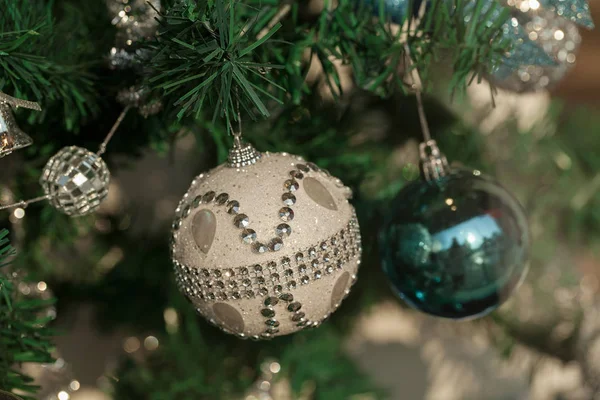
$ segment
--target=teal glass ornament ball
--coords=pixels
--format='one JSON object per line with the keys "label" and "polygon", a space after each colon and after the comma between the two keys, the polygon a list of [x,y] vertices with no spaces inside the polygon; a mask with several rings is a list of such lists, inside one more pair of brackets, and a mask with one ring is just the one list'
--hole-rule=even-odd
{"label": "teal glass ornament ball", "polygon": [[526,216],[520,204],[509,192],[492,179],[483,175],[479,171],[451,170],[449,174],[437,180],[428,181],[420,180],[408,184],[395,198],[380,231],[380,253],[384,271],[394,291],[411,306],[427,314],[454,319],[466,319],[480,317],[499,307],[511,294],[526,275],[529,240],[529,234]]}

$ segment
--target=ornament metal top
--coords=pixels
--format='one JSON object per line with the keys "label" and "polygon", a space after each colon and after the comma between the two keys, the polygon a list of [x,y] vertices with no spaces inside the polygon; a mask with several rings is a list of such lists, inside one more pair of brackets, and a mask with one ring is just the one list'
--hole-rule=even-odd
{"label": "ornament metal top", "polygon": [[20,129],[17,124],[14,117],[12,108],[22,107],[38,111],[42,111],[38,103],[17,99],[0,92],[0,158],[9,155],[14,151],[31,145],[33,142],[32,138]]}
{"label": "ornament metal top", "polygon": [[361,252],[359,227],[353,208],[349,202],[350,190],[327,172],[297,156],[284,153],[260,153],[237,137],[228,162],[196,178],[178,206],[172,232],[172,254],[178,286],[203,316],[226,331],[242,338],[267,338],[292,333],[307,327],[316,327],[337,308],[355,280]]}

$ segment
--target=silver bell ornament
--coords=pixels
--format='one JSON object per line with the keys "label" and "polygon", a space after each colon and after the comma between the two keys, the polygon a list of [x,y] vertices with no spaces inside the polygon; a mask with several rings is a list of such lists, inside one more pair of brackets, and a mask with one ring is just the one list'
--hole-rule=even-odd
{"label": "silver bell ornament", "polygon": [[13,107],[22,107],[40,111],[41,109],[38,103],[17,99],[0,92],[0,158],[10,154],[14,151],[29,146],[33,143],[33,139],[19,128],[14,117],[13,111]]}
{"label": "silver bell ornament", "polygon": [[351,192],[343,183],[315,165],[304,161],[301,157],[285,153],[259,153],[252,146],[242,143],[238,136],[230,153],[229,162],[197,177],[177,207],[172,234],[172,256],[178,286],[205,318],[225,331],[243,338],[268,338],[292,333],[307,327],[316,327],[338,307],[354,283],[361,256],[361,238],[354,209],[348,200]]}
{"label": "silver bell ornament", "polygon": [[53,206],[59,210],[70,216],[83,216],[95,211],[107,196],[110,179],[110,173],[106,164],[99,155],[81,147],[71,146],[62,149],[50,159],[44,168],[40,181],[46,195]]}

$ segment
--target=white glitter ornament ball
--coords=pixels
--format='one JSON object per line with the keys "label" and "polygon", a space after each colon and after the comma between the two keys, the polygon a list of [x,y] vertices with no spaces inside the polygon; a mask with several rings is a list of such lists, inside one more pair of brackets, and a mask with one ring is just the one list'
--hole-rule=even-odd
{"label": "white glitter ornament ball", "polygon": [[258,153],[250,146],[240,146],[232,150],[229,162],[197,177],[179,204],[173,226],[172,254],[178,286],[194,305],[199,313],[225,331],[243,338],[266,338],[293,333],[307,327],[316,327],[337,308],[355,281],[361,255],[360,234],[354,209],[348,200],[352,191],[327,172],[297,156],[281,153]]}
{"label": "white glitter ornament ball", "polygon": [[[574,66],[578,49],[581,42],[581,38],[576,24],[549,11],[537,11],[525,22],[521,24],[525,30],[530,40],[541,48],[556,61],[557,65],[534,65],[531,59],[524,58],[520,60],[513,57],[512,62],[519,61],[521,65],[516,69],[511,65],[499,65],[488,79],[496,86],[511,91],[519,93],[526,92],[531,92],[550,89],[561,81],[569,70]],[[521,14],[522,19],[526,18],[527,14]]]}
{"label": "white glitter ornament ball", "polygon": [[59,210],[70,216],[83,216],[95,211],[108,194],[108,190],[110,179],[110,173],[107,166],[100,156],[84,148],[73,146],[62,149],[50,159],[44,168],[40,182],[51,204]]}

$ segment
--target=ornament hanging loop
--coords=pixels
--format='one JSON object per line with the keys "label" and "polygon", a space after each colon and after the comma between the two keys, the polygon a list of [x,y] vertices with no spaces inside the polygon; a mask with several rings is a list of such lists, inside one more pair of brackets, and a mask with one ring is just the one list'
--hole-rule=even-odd
{"label": "ornament hanging loop", "polygon": [[0,206],[0,210],[3,210],[15,208],[19,207],[24,209],[30,204],[46,200],[50,200],[51,196],[47,195],[43,196],[27,200],[22,200],[13,204]]}
{"label": "ornament hanging loop", "polygon": [[449,165],[445,156],[440,151],[436,144],[435,140],[429,140],[419,145],[419,149],[421,164],[421,171],[424,177],[427,181],[436,180],[446,175],[449,169]]}
{"label": "ornament hanging loop", "polygon": [[41,106],[36,102],[28,101],[12,97],[0,91],[0,103],[6,103],[10,105],[14,108],[18,108],[20,107],[29,109],[37,111],[42,111]]}
{"label": "ornament hanging loop", "polygon": [[422,95],[422,80],[418,70],[414,65],[411,55],[410,48],[406,41],[404,47],[407,64],[410,68],[408,72],[411,78],[410,88],[414,90],[417,102],[417,108],[424,141],[419,145],[419,149],[421,165],[421,171],[425,180],[429,181],[438,179],[444,176],[448,173],[449,167],[446,157],[441,152],[438,147],[436,141],[432,139],[425,113]]}
{"label": "ornament hanging loop", "polygon": [[229,127],[233,137],[233,146],[230,150],[228,156],[228,161],[227,165],[231,168],[239,168],[255,164],[263,156],[253,146],[243,141],[242,136],[242,126],[240,109],[239,105],[239,101],[236,100],[237,110],[238,131],[234,130],[230,120],[229,121]]}
{"label": "ornament hanging loop", "polygon": [[125,118],[128,112],[132,106],[128,104],[123,110],[119,116],[109,132],[104,140],[99,147],[99,149],[96,154],[99,156],[103,155],[106,152],[107,146],[110,141]]}

